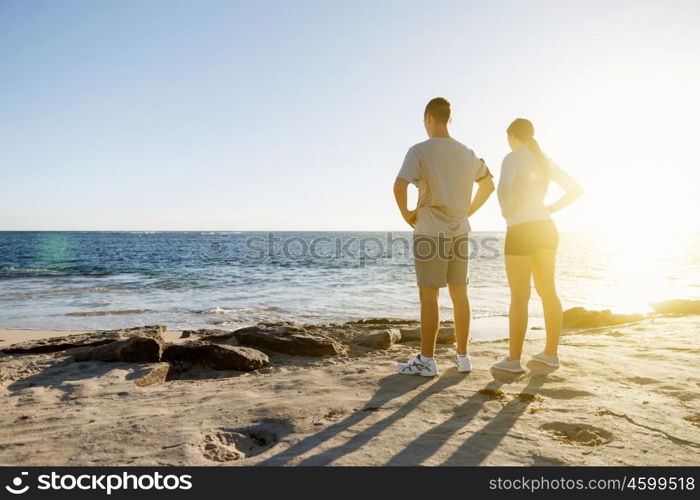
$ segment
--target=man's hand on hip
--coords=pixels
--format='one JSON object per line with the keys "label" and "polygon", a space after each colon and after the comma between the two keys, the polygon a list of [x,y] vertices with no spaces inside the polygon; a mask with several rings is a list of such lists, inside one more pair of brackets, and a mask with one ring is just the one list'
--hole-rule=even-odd
{"label": "man's hand on hip", "polygon": [[402,212],[402,215],[405,221],[412,227],[414,227],[416,223],[417,211],[417,210],[408,210]]}

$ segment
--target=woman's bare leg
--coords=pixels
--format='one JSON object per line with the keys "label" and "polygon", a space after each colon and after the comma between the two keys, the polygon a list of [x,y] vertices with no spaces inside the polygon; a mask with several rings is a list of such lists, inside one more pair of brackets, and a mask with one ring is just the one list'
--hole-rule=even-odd
{"label": "woman's bare leg", "polygon": [[532,256],[505,255],[505,264],[511,295],[511,299],[509,313],[509,335],[510,343],[509,360],[514,361],[520,360],[526,331],[528,322],[528,307],[531,285],[530,285],[532,261]]}
{"label": "woman's bare leg", "polygon": [[536,289],[542,301],[543,309],[545,320],[546,338],[545,355],[552,356],[557,355],[557,352],[563,316],[561,303],[556,292],[555,277],[556,250],[537,250],[533,258],[533,276]]}

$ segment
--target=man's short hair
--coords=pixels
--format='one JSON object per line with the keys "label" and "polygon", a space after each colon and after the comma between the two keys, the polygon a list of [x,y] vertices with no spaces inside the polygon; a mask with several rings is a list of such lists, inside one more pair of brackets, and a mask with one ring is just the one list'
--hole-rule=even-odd
{"label": "man's short hair", "polygon": [[445,124],[449,121],[451,114],[450,103],[444,97],[437,97],[430,100],[425,109],[424,116],[430,114],[438,123]]}

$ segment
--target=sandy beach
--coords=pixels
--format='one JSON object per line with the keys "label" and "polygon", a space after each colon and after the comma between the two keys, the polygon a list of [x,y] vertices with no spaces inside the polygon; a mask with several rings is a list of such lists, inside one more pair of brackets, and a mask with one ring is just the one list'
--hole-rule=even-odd
{"label": "sandy beach", "polygon": [[[490,363],[507,349],[507,340],[475,342],[470,346],[475,371],[460,375],[452,362],[454,346],[440,343],[437,354],[441,374],[434,378],[396,375],[393,366],[415,352],[417,341],[396,343],[388,349],[349,349],[347,355],[316,357],[270,354],[270,365],[252,372],[191,370],[175,379],[144,385],[135,384],[154,364],[73,360],[76,349],[51,353],[5,354],[0,358],[0,387],[3,392],[0,433],[0,464],[5,465],[558,465],[700,465],[700,368],[698,364],[700,317],[654,318],[628,324],[568,331],[561,340],[562,367],[556,371],[530,362],[526,373],[518,377],[489,370]],[[68,332],[2,330],[0,349],[33,339],[65,336]],[[525,354],[541,349],[540,337],[526,341]],[[180,332],[167,331],[166,341],[181,344]],[[345,325],[343,342],[351,342],[356,331]]]}

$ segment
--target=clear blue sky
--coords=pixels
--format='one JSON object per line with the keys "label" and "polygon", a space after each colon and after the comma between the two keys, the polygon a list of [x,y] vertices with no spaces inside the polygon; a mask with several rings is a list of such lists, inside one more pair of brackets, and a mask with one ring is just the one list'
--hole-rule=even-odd
{"label": "clear blue sky", "polygon": [[[391,186],[408,146],[424,139],[421,111],[428,99],[441,94],[453,102],[452,134],[485,158],[496,176],[507,149],[504,130],[512,119],[521,115],[532,119],[543,149],[584,184],[587,198],[557,219],[565,229],[611,229],[631,220],[641,228],[671,223],[675,229],[698,229],[697,125],[700,115],[700,4],[695,1],[549,1],[230,1],[0,1],[0,229],[191,230],[362,230],[407,229],[394,207]],[[494,198],[471,223],[477,231],[504,227]]]}

